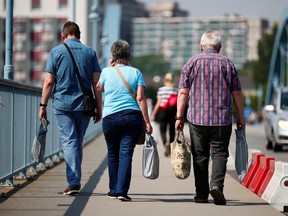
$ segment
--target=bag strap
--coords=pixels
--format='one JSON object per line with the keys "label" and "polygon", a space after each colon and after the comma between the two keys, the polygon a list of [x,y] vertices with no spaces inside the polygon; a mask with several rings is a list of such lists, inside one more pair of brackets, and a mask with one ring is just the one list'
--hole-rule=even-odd
{"label": "bag strap", "polygon": [[185,138],[184,137],[184,133],[182,128],[180,129],[178,129],[177,132],[176,139],[178,143],[179,141],[179,143],[183,141]]}
{"label": "bag strap", "polygon": [[123,74],[117,65],[114,66],[114,67],[121,79],[124,84],[128,90],[138,106],[140,108],[138,104],[136,99],[136,95],[133,91],[131,87],[128,83]]}
{"label": "bag strap", "polygon": [[131,87],[126,80],[123,74],[117,65],[114,66],[114,67],[121,79],[124,84],[132,96],[137,103],[136,99],[136,96]]}
{"label": "bag strap", "polygon": [[63,43],[63,44],[67,49],[71,57],[73,63],[74,69],[76,72],[76,73],[80,86],[83,93],[85,92],[83,83],[80,75],[78,66],[77,65],[74,57],[71,50],[67,44],[65,43]]}

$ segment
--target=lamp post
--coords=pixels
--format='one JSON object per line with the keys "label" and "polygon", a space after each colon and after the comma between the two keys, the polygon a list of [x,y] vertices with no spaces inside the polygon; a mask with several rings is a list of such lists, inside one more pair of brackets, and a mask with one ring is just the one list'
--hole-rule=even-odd
{"label": "lamp post", "polygon": [[91,11],[88,16],[88,17],[92,24],[92,46],[97,53],[98,49],[97,51],[98,46],[98,23],[100,20],[99,12],[98,9],[99,5],[98,4],[98,0],[94,0],[92,5],[91,7]]}
{"label": "lamp post", "polygon": [[4,75],[5,80],[6,79],[13,80],[14,78],[14,69],[12,57],[13,55],[13,11],[13,0],[7,0],[6,3],[6,36],[5,55]]}
{"label": "lamp post", "polygon": [[71,18],[73,22],[75,22],[76,12],[76,0],[73,0],[72,3],[72,18]]}
{"label": "lamp post", "polygon": [[109,52],[108,43],[108,38],[105,32],[103,34],[100,43],[101,41],[102,53],[102,62],[101,66],[103,67],[107,67],[108,65]]}

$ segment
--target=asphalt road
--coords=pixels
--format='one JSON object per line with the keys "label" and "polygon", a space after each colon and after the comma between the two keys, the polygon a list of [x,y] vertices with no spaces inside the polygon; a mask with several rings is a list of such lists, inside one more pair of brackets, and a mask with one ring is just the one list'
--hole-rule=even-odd
{"label": "asphalt road", "polygon": [[249,149],[256,149],[260,151],[268,157],[273,157],[277,160],[279,161],[288,162],[288,158],[287,156],[288,150],[287,146],[283,148],[283,151],[279,152],[275,152],[274,150],[270,150],[266,149],[266,145],[265,132],[263,123],[255,125],[247,125],[246,128],[246,137]]}

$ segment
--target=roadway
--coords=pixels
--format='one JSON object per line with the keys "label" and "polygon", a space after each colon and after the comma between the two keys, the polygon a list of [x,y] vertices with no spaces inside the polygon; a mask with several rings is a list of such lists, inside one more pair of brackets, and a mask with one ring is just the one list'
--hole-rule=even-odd
{"label": "roadway", "polygon": [[[218,206],[214,205],[211,196],[208,204],[199,204],[191,202],[195,194],[193,173],[185,180],[178,180],[173,174],[171,168],[170,160],[164,156],[164,148],[159,144],[160,168],[160,175],[158,179],[154,180],[145,179],[142,175],[141,170],[142,146],[136,146],[133,164],[133,173],[130,191],[129,195],[132,197],[132,202],[123,202],[116,200],[112,200],[106,197],[108,190],[108,175],[107,170],[106,147],[103,135],[98,136],[90,143],[84,147],[84,151],[82,189],[79,196],[72,197],[61,195],[66,186],[65,175],[65,164],[61,163],[47,170],[40,175],[24,183],[8,194],[9,196],[0,200],[0,215],[19,216],[31,216],[35,215],[52,216],[60,215],[71,216],[85,215],[116,216],[157,216],[162,215],[169,216],[176,215],[237,216],[283,216],[284,214],[280,212],[243,186],[233,177],[233,152],[235,152],[235,137],[233,132],[230,148],[231,155],[228,167],[229,171],[226,176],[224,192],[227,200],[227,206]],[[247,139],[249,144],[254,139],[250,134],[254,135],[259,133],[261,126],[247,126]],[[153,136],[158,139],[157,127]]]}
{"label": "roadway", "polygon": [[266,145],[265,132],[263,123],[254,125],[253,126],[249,125],[248,126],[246,130],[246,136],[248,145],[250,149],[256,149],[261,151],[261,153],[262,153],[269,157],[273,157],[277,160],[285,162],[288,162],[288,158],[287,156],[288,150],[288,146],[284,146],[283,149],[283,151],[277,152],[273,151],[275,150],[270,150],[266,149]]}

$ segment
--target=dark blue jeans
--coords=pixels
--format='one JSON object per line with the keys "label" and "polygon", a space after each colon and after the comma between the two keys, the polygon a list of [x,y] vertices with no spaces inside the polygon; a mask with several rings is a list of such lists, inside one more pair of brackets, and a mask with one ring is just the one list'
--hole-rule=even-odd
{"label": "dark blue jeans", "polygon": [[208,199],[210,189],[209,188],[209,170],[208,172],[210,153],[212,158],[212,170],[210,183],[210,187],[217,186],[223,191],[227,160],[229,156],[229,143],[232,130],[232,125],[224,126],[204,126],[194,125],[190,123],[189,124],[191,143],[191,148],[193,159],[193,165],[195,181],[196,192],[196,196],[201,199]]}
{"label": "dark blue jeans", "polygon": [[109,182],[109,188],[112,193],[122,193],[127,195],[130,185],[131,180],[132,160],[136,141],[139,136],[143,126],[142,115],[140,111],[130,110],[125,110],[106,116],[103,120],[102,125],[105,138],[107,144],[108,154],[108,160]]}

